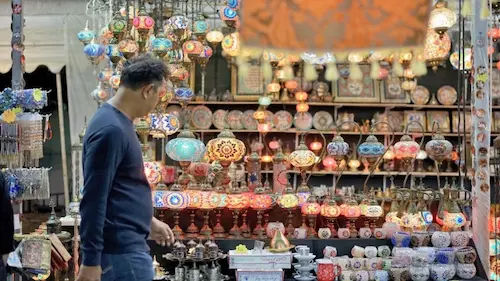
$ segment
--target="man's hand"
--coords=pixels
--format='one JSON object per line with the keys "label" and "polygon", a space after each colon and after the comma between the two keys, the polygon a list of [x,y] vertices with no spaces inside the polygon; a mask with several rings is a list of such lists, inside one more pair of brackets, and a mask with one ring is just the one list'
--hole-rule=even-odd
{"label": "man's hand", "polygon": [[153,217],[151,225],[151,230],[150,237],[158,244],[162,246],[173,244],[175,240],[174,234],[173,233],[169,226],[163,222]]}
{"label": "man's hand", "polygon": [[76,280],[74,281],[100,281],[101,279],[101,275],[102,271],[100,266],[87,266],[83,265],[80,269],[79,274]]}

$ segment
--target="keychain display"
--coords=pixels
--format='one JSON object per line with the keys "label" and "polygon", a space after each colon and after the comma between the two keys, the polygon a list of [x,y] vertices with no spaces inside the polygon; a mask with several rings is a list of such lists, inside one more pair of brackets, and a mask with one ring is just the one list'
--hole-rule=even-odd
{"label": "keychain display", "polygon": [[50,199],[50,191],[49,172],[50,168],[21,168],[19,169],[8,169],[4,170],[6,181],[9,187],[9,194],[12,199],[33,200]]}

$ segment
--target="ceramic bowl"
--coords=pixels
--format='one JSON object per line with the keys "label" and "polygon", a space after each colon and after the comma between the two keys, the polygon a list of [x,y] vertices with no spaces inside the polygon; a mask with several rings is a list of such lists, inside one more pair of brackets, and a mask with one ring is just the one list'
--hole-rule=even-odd
{"label": "ceramic bowl", "polygon": [[426,281],[429,279],[430,275],[430,270],[428,265],[424,266],[411,266],[409,270],[411,280],[416,281]]}
{"label": "ceramic bowl", "polygon": [[366,250],[362,247],[358,246],[354,246],[351,251],[351,253],[352,257],[359,258],[360,258],[364,257],[365,251]]}
{"label": "ceramic bowl", "polygon": [[472,237],[472,233],[469,231],[455,231],[450,233],[450,237],[452,246],[457,247],[464,247],[468,245],[469,243],[470,238]]}
{"label": "ceramic bowl", "polygon": [[410,276],[408,267],[392,267],[390,270],[390,274],[393,281],[406,281],[410,280]]}
{"label": "ceramic bowl", "polygon": [[389,281],[389,273],[385,270],[377,270],[375,273],[375,281]]}
{"label": "ceramic bowl", "polygon": [[400,256],[394,256],[392,259],[392,267],[409,267],[411,263],[411,256],[407,255],[404,255]]}
{"label": "ceramic bowl", "polygon": [[453,264],[455,260],[455,250],[452,248],[441,248],[437,250],[436,255],[436,259],[437,263],[442,264]]}
{"label": "ceramic bowl", "polygon": [[447,232],[437,231],[433,233],[431,238],[433,246],[439,248],[445,248],[449,246],[451,241],[451,238],[449,233]]}
{"label": "ceramic bowl", "polygon": [[350,230],[347,228],[339,228],[337,232],[338,238],[341,239],[346,239],[350,238]]}
{"label": "ceramic bowl", "polygon": [[351,281],[369,281],[369,275],[367,271],[365,270],[361,270],[357,271],[354,271],[351,275]]}
{"label": "ceramic bowl", "polygon": [[426,253],[416,252],[412,255],[412,258],[411,265],[414,266],[420,267],[425,266],[429,264],[428,256]]}
{"label": "ceramic bowl", "polygon": [[377,248],[373,246],[367,246],[364,251],[365,256],[368,258],[373,258],[377,257],[377,252],[378,254]]}
{"label": "ceramic bowl", "polygon": [[359,233],[360,238],[368,239],[369,238],[372,236],[372,232],[370,228],[360,228]]}
{"label": "ceramic bowl", "polygon": [[426,255],[427,257],[427,261],[430,263],[434,263],[436,254],[436,248],[432,247],[419,247],[421,248],[417,248],[414,250],[418,253],[421,253]]}
{"label": "ceramic bowl", "polygon": [[454,276],[456,272],[455,265],[451,264],[433,264],[435,265],[431,265],[430,271],[432,280],[437,281],[447,281],[454,277]]}
{"label": "ceramic bowl", "polygon": [[408,247],[410,243],[411,238],[409,233],[400,231],[396,231],[398,232],[394,232],[392,236],[391,241],[394,247]]}
{"label": "ceramic bowl", "polygon": [[430,234],[427,232],[413,232],[411,235],[411,242],[412,246],[417,247],[427,246],[429,244],[430,240]]}
{"label": "ceramic bowl", "polygon": [[391,249],[386,245],[380,245],[382,246],[378,246],[377,253],[378,251],[378,256],[382,258],[386,258],[390,256],[391,252]]}
{"label": "ceramic bowl", "polygon": [[458,262],[464,264],[472,264],[476,261],[477,255],[476,250],[472,247],[466,247],[456,250],[455,255]]}
{"label": "ceramic bowl", "polygon": [[473,264],[467,264],[463,263],[465,264],[457,264],[456,269],[457,276],[463,279],[469,279],[473,278],[476,274],[476,266]]}
{"label": "ceramic bowl", "polygon": [[360,270],[364,268],[365,268],[365,262],[364,258],[352,258],[351,261],[351,268],[356,271],[356,270]]}
{"label": "ceramic bowl", "polygon": [[381,269],[382,260],[379,258],[370,258],[366,260],[366,264],[365,265],[367,269],[368,270],[372,270],[372,271]]}

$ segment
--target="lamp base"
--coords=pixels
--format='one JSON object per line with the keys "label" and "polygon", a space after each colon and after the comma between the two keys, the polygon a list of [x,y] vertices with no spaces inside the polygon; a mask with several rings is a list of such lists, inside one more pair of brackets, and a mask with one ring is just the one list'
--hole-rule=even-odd
{"label": "lamp base", "polygon": [[349,228],[350,232],[350,237],[353,238],[357,238],[358,236],[358,230],[356,228],[356,219],[350,219],[350,221],[348,223],[347,228]]}
{"label": "lamp base", "polygon": [[251,233],[250,228],[247,223],[247,211],[244,211],[242,215],[242,224],[240,228],[241,235],[246,238],[250,238],[251,237]]}
{"label": "lamp base", "polygon": [[204,224],[201,229],[200,232],[200,236],[209,239],[212,237],[212,230],[209,225],[209,217],[210,211],[206,211],[204,215]]}
{"label": "lamp base", "polygon": [[229,233],[229,237],[235,239],[241,238],[241,231],[238,225],[239,215],[239,210],[234,210],[233,213],[233,227],[230,229]]}
{"label": "lamp base", "polygon": [[172,232],[174,235],[176,239],[182,239],[184,238],[184,234],[182,230],[179,225],[179,211],[174,211],[174,227],[172,228]]}
{"label": "lamp base", "polygon": [[216,224],[213,229],[213,236],[216,238],[225,238],[226,236],[225,230],[221,223],[221,212],[223,212],[219,209],[218,208],[216,215]]}
{"label": "lamp base", "polygon": [[265,231],[264,227],[262,225],[262,211],[257,211],[257,222],[255,227],[253,231],[253,235],[254,235],[256,239],[265,239],[265,234],[264,236]]}
{"label": "lamp base", "polygon": [[312,215],[310,215],[308,216],[309,222],[309,226],[307,232],[307,237],[310,238],[317,238],[316,225],[316,216]]}
{"label": "lamp base", "polygon": [[335,223],[336,219],[328,218],[327,219],[327,226],[330,230],[331,232],[331,236],[332,238],[337,236],[337,231],[335,227]]}
{"label": "lamp base", "polygon": [[288,239],[293,238],[295,229],[292,222],[293,222],[293,216],[292,209],[288,209],[288,220],[286,229],[287,237]]}
{"label": "lamp base", "polygon": [[186,237],[191,238],[195,238],[198,236],[199,232],[199,228],[196,226],[195,221],[195,210],[193,209],[190,214],[190,224],[186,230]]}

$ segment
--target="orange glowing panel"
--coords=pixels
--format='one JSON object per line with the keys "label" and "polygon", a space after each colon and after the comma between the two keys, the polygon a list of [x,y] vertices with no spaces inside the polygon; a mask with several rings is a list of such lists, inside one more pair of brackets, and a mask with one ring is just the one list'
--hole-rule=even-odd
{"label": "orange glowing panel", "polygon": [[386,47],[416,46],[422,44],[424,40],[431,8],[428,0],[415,0],[411,1],[389,0],[363,1],[341,0],[330,1],[320,0],[297,1],[281,0],[253,0],[245,2],[241,9],[241,40],[245,45],[261,47],[294,50],[308,50],[329,51],[343,49],[368,49]]}

